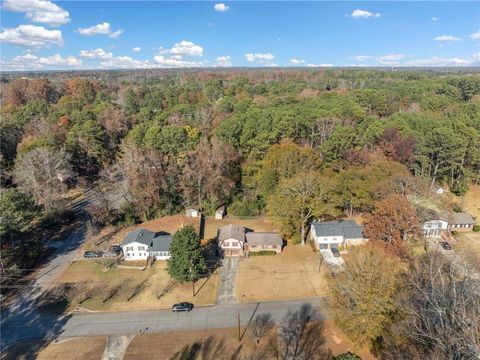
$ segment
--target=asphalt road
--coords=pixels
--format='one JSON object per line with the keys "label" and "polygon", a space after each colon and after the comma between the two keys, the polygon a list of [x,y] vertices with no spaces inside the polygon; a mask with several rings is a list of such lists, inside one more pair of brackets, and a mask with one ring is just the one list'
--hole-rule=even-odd
{"label": "asphalt road", "polygon": [[203,330],[207,329],[233,327],[237,326],[237,318],[239,313],[241,326],[245,327],[257,313],[270,312],[275,322],[280,322],[287,312],[299,309],[302,304],[308,302],[317,309],[318,319],[324,319],[325,315],[320,311],[321,298],[286,301],[255,303],[244,303],[224,305],[219,305],[194,308],[190,313],[173,313],[169,310],[132,311],[124,312],[109,312],[67,315],[62,317],[50,316],[45,315],[28,319],[7,322],[2,329],[2,342],[3,346],[24,340],[64,338],[85,336],[124,335],[136,335],[144,333],[153,333],[169,331],[196,330]]}

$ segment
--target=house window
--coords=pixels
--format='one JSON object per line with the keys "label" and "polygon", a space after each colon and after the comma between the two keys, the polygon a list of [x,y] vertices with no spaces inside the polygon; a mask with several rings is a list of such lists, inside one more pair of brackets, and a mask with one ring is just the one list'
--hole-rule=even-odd
{"label": "house window", "polygon": [[236,241],[233,241],[232,244],[232,246],[237,246],[240,244]]}
{"label": "house window", "polygon": [[140,251],[145,251],[145,246],[139,246],[138,249]]}
{"label": "house window", "polygon": [[133,251],[133,247],[131,245],[130,247],[126,247],[126,251]]}
{"label": "house window", "polygon": [[229,247],[229,242],[225,242],[224,241],[223,246],[228,247]]}
{"label": "house window", "polygon": [[324,237],[326,238],[323,238],[324,243],[325,242],[328,242],[328,238]]}

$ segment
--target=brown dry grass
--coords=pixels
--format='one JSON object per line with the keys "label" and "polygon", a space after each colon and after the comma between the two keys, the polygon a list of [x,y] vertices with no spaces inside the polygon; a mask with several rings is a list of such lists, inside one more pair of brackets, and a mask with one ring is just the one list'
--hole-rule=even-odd
{"label": "brown dry grass", "polygon": [[468,263],[479,271],[480,271],[480,232],[467,232],[463,233],[459,233],[459,235],[455,236],[456,240],[452,245],[457,254],[458,254]]}
{"label": "brown dry grass", "polygon": [[205,231],[204,238],[208,240],[213,239],[217,236],[217,232],[219,228],[231,224],[233,224],[245,227],[253,230],[259,232],[279,231],[278,227],[272,222],[264,218],[242,219],[233,217],[229,217],[221,220],[217,220],[212,218],[205,219]]}
{"label": "brown dry grass", "polygon": [[[238,332],[236,328],[228,328],[226,329],[215,329],[200,331],[169,332],[136,336],[130,344],[125,353],[124,360],[141,360],[154,359],[158,360],[169,359],[182,349],[185,346],[204,341],[209,337],[213,337],[217,340],[223,340],[225,358],[231,358],[228,356],[240,347],[239,357],[245,356],[256,349],[255,343],[251,339],[246,332],[240,343],[238,340]],[[371,360],[375,359],[367,350],[356,350],[350,341],[335,327],[331,321],[324,321],[325,329],[323,334],[326,340],[325,347],[329,349],[335,355],[350,351],[354,351],[360,355],[364,360]],[[263,348],[267,342],[267,338],[261,340],[259,348]],[[242,333],[245,328],[241,328]]]}
{"label": "brown dry grass", "polygon": [[282,253],[271,256],[257,256],[242,260],[239,266],[236,283],[236,296],[239,301],[262,301],[275,300],[298,299],[325,295],[325,290],[324,275],[322,271],[317,272],[317,268],[318,254],[313,252],[311,246],[293,245],[287,245]]}
{"label": "brown dry grass", "polygon": [[120,244],[128,233],[139,228],[147,229],[156,232],[166,232],[172,234],[176,232],[180,228],[185,225],[193,225],[197,231],[199,231],[200,225],[200,218],[187,218],[182,215],[175,215],[171,216],[168,216],[156,219],[139,224],[119,229],[113,226],[108,226],[102,229],[99,234],[89,239],[85,246],[86,251],[95,248],[94,242],[98,243],[104,240],[109,244]]}
{"label": "brown dry grass", "polygon": [[2,360],[8,360],[12,359],[21,360],[33,359],[46,360],[63,360],[67,359],[72,360],[76,359],[80,360],[100,360],[104,351],[106,343],[105,337],[84,337],[80,338],[74,338],[58,342],[49,342],[51,343],[31,341],[19,343],[7,349],[2,351]]}
{"label": "brown dry grass", "polygon": [[471,185],[466,195],[462,198],[461,203],[462,207],[465,211],[473,216],[477,219],[477,222],[480,221],[480,185]]}
{"label": "brown dry grass", "polygon": [[192,297],[192,283],[177,284],[170,292],[158,299],[158,292],[168,284],[171,279],[166,270],[166,263],[162,261],[156,262],[152,267],[145,270],[113,268],[106,272],[102,271],[103,266],[91,260],[81,260],[72,264],[60,277],[57,281],[58,284],[65,283],[85,283],[89,286],[97,286],[104,289],[125,281],[129,282],[127,288],[130,289],[146,280],[146,287],[139,295],[128,301],[129,290],[123,292],[108,302],[102,303],[102,292],[89,300],[85,301],[81,306],[91,310],[131,310],[168,308],[174,303],[182,301],[189,301],[197,305],[208,305],[216,303],[218,287],[218,274],[214,274],[208,279],[201,279],[196,284],[196,296]]}

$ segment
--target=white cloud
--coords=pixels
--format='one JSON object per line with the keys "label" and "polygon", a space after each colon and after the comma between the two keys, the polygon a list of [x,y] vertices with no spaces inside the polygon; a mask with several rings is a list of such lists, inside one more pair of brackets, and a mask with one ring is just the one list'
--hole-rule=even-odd
{"label": "white cloud", "polygon": [[82,65],[82,61],[72,56],[67,56],[69,57],[64,58],[59,54],[58,53],[54,55],[49,57],[40,57],[38,60],[39,63],[43,65],[52,66],[61,66],[74,67],[78,67]]}
{"label": "white cloud", "polygon": [[473,59],[477,60],[475,61],[480,61],[480,53],[476,53],[472,55]]}
{"label": "white cloud", "polygon": [[2,8],[4,10],[15,12],[20,12],[25,13],[27,18],[34,22],[45,23],[53,26],[57,26],[68,23],[70,20],[68,11],[67,11],[48,0],[4,0]]}
{"label": "white cloud", "polygon": [[298,66],[302,64],[305,64],[306,62],[305,60],[291,59],[289,62],[289,64],[294,66]]}
{"label": "white cloud", "polygon": [[133,59],[127,56],[119,56],[100,62],[100,67],[108,69],[122,69],[143,68],[152,68],[151,64],[147,61],[142,61]]}
{"label": "white cloud", "polygon": [[402,65],[411,66],[468,66],[473,65],[479,61],[475,58],[477,54],[474,54],[472,58],[453,58],[433,57],[425,59],[419,59],[403,63]]}
{"label": "white cloud", "polygon": [[376,14],[366,10],[356,9],[351,12],[350,17],[357,19],[362,18],[368,18],[372,17],[377,18],[381,16],[381,14],[377,12]]}
{"label": "white cloud", "polygon": [[439,18],[434,16],[433,18],[432,16],[432,21],[434,21],[434,22],[439,20]]}
{"label": "white cloud", "polygon": [[19,71],[32,70],[51,69],[60,70],[58,69],[76,68],[80,68],[82,65],[82,61],[72,56],[62,57],[59,53],[49,57],[40,57],[36,55],[29,53],[24,54],[26,55],[21,55],[9,60],[2,61],[2,65],[6,70]]}
{"label": "white cloud", "polygon": [[203,66],[203,62],[188,61],[182,60],[181,55],[180,57],[178,56],[166,57],[162,55],[155,55],[154,58],[155,63],[161,66],[162,67],[196,67]]}
{"label": "white cloud", "polygon": [[357,61],[358,61],[362,62],[367,60],[371,58],[372,58],[372,56],[364,55],[357,55],[352,58],[356,60]]}
{"label": "white cloud", "polygon": [[270,62],[274,59],[274,55],[270,53],[249,53],[244,55],[245,59],[249,62],[255,62],[263,64],[264,63],[266,64]]}
{"label": "white cloud", "polygon": [[214,5],[214,9],[217,11],[221,12],[225,12],[229,10],[229,6],[226,5],[222,3],[218,3]]}
{"label": "white cloud", "polygon": [[135,47],[131,49],[133,50],[132,51],[136,52],[140,52],[141,51],[141,47]]}
{"label": "white cloud", "polygon": [[232,66],[232,62],[231,61],[230,56],[219,56],[221,57],[217,57],[215,60],[214,66],[224,67],[228,67]]}
{"label": "white cloud", "polygon": [[387,54],[377,58],[378,62],[383,65],[387,65],[391,66],[394,65],[398,65],[400,60],[404,59],[407,56],[404,54]]}
{"label": "white cloud", "polygon": [[323,67],[333,67],[333,64],[328,63],[324,64],[323,63],[318,66]]}
{"label": "white cloud", "polygon": [[104,23],[99,24],[86,28],[78,28],[78,32],[82,35],[86,36],[105,35],[109,36],[111,38],[115,39],[119,37],[124,31],[120,29],[113,31],[113,29],[111,29],[111,25],[107,22],[102,22]]}
{"label": "white cloud", "polygon": [[448,35],[442,35],[434,38],[435,41],[448,41],[450,42],[455,41],[459,41],[463,39],[454,36]]}
{"label": "white cloud", "polygon": [[29,25],[20,25],[16,28],[8,28],[0,32],[0,41],[28,47],[45,47],[52,44],[62,46],[63,44],[62,32],[59,30],[48,30],[41,26]]}
{"label": "white cloud", "polygon": [[177,43],[176,42],[170,50],[166,50],[162,53],[166,53],[174,55],[200,56],[203,56],[203,49],[201,46],[197,45],[190,41],[182,40],[181,42]]}
{"label": "white cloud", "polygon": [[469,35],[470,39],[475,39],[473,40],[480,39],[480,30],[476,32]]}
{"label": "white cloud", "polygon": [[113,55],[111,52],[107,52],[100,48],[98,48],[94,50],[81,50],[79,56],[82,57],[90,59],[109,59],[113,57]]}

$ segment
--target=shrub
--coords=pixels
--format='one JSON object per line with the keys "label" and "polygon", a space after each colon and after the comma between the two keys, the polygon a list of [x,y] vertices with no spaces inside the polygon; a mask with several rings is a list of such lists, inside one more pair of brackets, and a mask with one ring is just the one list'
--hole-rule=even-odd
{"label": "shrub", "polygon": [[473,231],[478,232],[480,232],[480,225],[474,225],[473,227]]}
{"label": "shrub", "polygon": [[454,230],[451,232],[453,236],[458,236],[459,234],[459,232]]}
{"label": "shrub", "polygon": [[250,256],[257,256],[272,255],[276,255],[276,252],[272,250],[261,250],[263,251],[255,252],[250,252]]}
{"label": "shrub", "polygon": [[334,356],[334,360],[361,360],[361,357],[356,354],[351,352],[347,352],[339,355],[335,357]]}

